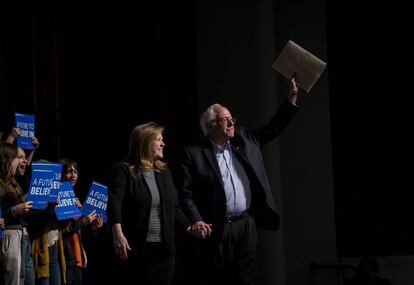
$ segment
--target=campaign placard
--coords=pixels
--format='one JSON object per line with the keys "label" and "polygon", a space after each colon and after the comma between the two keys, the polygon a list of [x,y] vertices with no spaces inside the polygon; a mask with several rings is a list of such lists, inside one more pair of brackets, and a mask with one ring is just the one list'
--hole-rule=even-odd
{"label": "campaign placard", "polygon": [[33,146],[32,140],[35,135],[35,116],[33,115],[19,113],[15,113],[15,116],[16,128],[19,128],[21,130],[21,134],[16,138],[17,145],[23,149],[32,150],[34,149],[34,144]]}
{"label": "campaign placard", "polygon": [[107,221],[106,208],[107,210],[108,195],[107,186],[101,184],[93,181],[88,193],[85,199],[82,209],[82,214],[86,216],[95,210],[97,215],[101,215],[105,224]]}
{"label": "campaign placard", "polygon": [[60,186],[61,174],[62,168],[62,164],[57,163],[43,162],[32,162],[32,168],[31,181],[29,187],[27,201],[33,201],[33,209],[44,209],[47,207],[47,203],[50,202],[55,203],[57,200],[58,191]]}
{"label": "campaign placard", "polygon": [[76,198],[71,182],[65,181],[60,183],[60,187],[58,193],[57,204],[55,208],[55,213],[58,220],[66,220],[74,218],[78,218],[82,216],[82,214],[80,210],[76,204]]}

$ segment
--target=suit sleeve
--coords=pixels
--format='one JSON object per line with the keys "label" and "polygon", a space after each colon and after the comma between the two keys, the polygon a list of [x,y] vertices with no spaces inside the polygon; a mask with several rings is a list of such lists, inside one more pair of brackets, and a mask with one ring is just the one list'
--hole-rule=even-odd
{"label": "suit sleeve", "polygon": [[271,119],[268,124],[260,128],[249,133],[244,134],[247,136],[250,135],[250,138],[257,143],[260,144],[260,148],[262,148],[268,143],[277,137],[285,128],[288,124],[293,118],[299,108],[293,105],[287,100],[285,100],[278,112]]}
{"label": "suit sleeve", "polygon": [[179,192],[179,202],[184,213],[192,224],[203,219],[200,214],[194,200],[194,195],[193,170],[193,165],[191,157],[188,149],[185,149],[182,158],[180,169],[180,176],[178,186]]}
{"label": "suit sleeve", "polygon": [[188,229],[187,228],[192,224],[190,222],[183,212],[178,202],[177,202],[175,206],[175,221],[178,226],[184,231]]}
{"label": "suit sleeve", "polygon": [[122,164],[123,163],[119,163],[115,165],[112,172],[110,184],[108,188],[108,194],[109,198],[108,203],[108,215],[109,221],[111,225],[118,223],[122,223],[122,207],[124,199],[126,187],[127,187],[126,183],[129,175],[129,172],[127,166]]}

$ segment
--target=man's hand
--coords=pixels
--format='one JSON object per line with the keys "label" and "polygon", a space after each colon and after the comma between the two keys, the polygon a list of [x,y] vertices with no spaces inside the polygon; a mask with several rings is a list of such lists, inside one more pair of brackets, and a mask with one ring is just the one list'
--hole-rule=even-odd
{"label": "man's hand", "polygon": [[212,224],[208,224],[203,221],[197,221],[196,223],[191,226],[191,228],[190,232],[192,236],[196,238],[200,238],[204,239],[209,236],[211,235],[212,229],[211,230]]}
{"label": "man's hand", "polygon": [[291,104],[295,106],[297,106],[296,102],[297,102],[298,97],[299,93],[299,85],[294,76],[293,75],[290,81],[289,88],[289,92],[288,99]]}

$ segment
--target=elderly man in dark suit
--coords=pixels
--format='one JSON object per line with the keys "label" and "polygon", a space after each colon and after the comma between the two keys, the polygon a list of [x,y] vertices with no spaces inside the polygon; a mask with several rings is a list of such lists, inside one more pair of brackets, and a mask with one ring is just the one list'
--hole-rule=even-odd
{"label": "elderly man in dark suit", "polygon": [[191,251],[193,259],[190,263],[195,266],[192,272],[193,278],[190,284],[239,284],[255,284],[256,278],[256,246],[257,240],[256,225],[265,229],[278,230],[280,219],[275,207],[261,152],[262,148],[281,133],[293,117],[298,109],[296,102],[298,95],[297,82],[292,77],[288,98],[268,124],[254,131],[248,131],[242,127],[235,128],[236,120],[231,114],[228,108],[218,104],[211,105],[201,116],[200,123],[206,137],[199,144],[186,147],[183,156],[181,171],[178,181],[180,201],[183,210],[192,223],[192,232],[194,236],[204,238],[190,241],[192,243]]}

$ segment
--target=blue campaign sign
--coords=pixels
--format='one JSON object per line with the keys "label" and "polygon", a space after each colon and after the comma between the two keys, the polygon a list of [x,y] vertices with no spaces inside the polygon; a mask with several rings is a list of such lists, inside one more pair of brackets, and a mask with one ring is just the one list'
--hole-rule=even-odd
{"label": "blue campaign sign", "polygon": [[35,116],[33,115],[24,114],[20,113],[15,113],[16,128],[18,128],[21,130],[21,134],[16,138],[17,144],[21,148],[29,150],[33,150],[34,146],[32,142],[32,139],[35,135]]}
{"label": "blue campaign sign", "polygon": [[96,210],[96,214],[101,215],[105,224],[107,221],[106,211],[108,199],[108,195],[107,186],[101,184],[93,181],[85,200],[82,209],[82,214],[86,216],[93,211]]}
{"label": "blue campaign sign", "polygon": [[32,170],[31,181],[29,187],[27,201],[33,201],[33,209],[45,209],[48,202],[56,202],[61,178],[62,164],[57,163],[43,162],[32,162]]}
{"label": "blue campaign sign", "polygon": [[57,202],[58,202],[55,208],[55,213],[58,220],[66,220],[74,218],[78,218],[82,216],[80,209],[76,206],[76,197],[71,183],[67,181],[59,183],[60,185]]}

